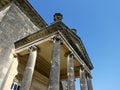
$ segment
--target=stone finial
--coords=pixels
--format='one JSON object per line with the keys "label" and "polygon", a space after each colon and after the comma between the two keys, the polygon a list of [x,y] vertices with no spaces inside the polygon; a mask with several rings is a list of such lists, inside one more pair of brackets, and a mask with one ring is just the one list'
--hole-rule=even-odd
{"label": "stone finial", "polygon": [[63,17],[64,16],[60,13],[55,13],[54,16],[54,21],[62,21]]}
{"label": "stone finial", "polygon": [[76,34],[77,30],[75,29],[71,29],[72,32]]}

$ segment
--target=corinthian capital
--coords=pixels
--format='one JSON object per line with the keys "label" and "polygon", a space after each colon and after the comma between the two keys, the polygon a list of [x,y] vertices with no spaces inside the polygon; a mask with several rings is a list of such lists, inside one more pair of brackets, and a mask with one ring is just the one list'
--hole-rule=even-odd
{"label": "corinthian capital", "polygon": [[32,46],[31,47],[30,46],[28,50],[30,51],[34,51],[38,49],[37,48],[36,46]]}

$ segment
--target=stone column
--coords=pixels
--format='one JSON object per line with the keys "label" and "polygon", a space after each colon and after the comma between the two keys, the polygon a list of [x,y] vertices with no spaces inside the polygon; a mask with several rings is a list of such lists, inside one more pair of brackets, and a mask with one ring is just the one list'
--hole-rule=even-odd
{"label": "stone column", "polygon": [[67,58],[67,69],[68,83],[68,90],[75,90],[75,82],[74,69],[74,57],[72,53],[70,53]]}
{"label": "stone column", "polygon": [[87,86],[85,74],[85,71],[83,67],[81,67],[80,70],[80,86],[81,90],[87,90]]}
{"label": "stone column", "polygon": [[93,90],[92,84],[92,80],[90,79],[93,78],[89,75],[87,75],[87,80],[88,90]]}
{"label": "stone column", "polygon": [[20,90],[29,90],[31,85],[32,78],[34,70],[36,59],[37,55],[37,51],[35,46],[33,46],[29,48],[30,53],[29,56],[26,68],[25,69],[22,82],[21,85]]}
{"label": "stone column", "polygon": [[59,90],[60,78],[60,43],[61,41],[59,37],[58,36],[53,39],[53,44],[52,57],[51,66],[49,78],[49,83],[48,90]]}

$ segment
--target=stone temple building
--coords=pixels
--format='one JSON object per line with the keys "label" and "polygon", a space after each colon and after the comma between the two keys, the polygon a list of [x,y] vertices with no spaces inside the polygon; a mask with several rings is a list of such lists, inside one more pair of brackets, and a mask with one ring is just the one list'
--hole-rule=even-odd
{"label": "stone temple building", "polygon": [[93,68],[93,66],[88,55],[82,42],[80,38],[76,33],[76,29],[71,29],[62,22],[62,14],[58,13],[55,14],[53,23],[49,26],[43,19],[34,9],[27,0],[0,0],[0,90],[75,90],[75,78],[80,78],[80,86],[81,90],[93,90],[92,85],[91,79],[92,79],[91,71]]}

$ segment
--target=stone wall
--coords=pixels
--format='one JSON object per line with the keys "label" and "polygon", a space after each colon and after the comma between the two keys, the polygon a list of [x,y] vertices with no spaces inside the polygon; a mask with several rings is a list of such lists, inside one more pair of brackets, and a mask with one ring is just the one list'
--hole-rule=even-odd
{"label": "stone wall", "polygon": [[30,20],[16,5],[12,3],[13,4],[11,4],[5,9],[1,11],[0,12],[0,17],[1,15],[0,20],[0,90],[4,90],[1,88],[4,87],[5,83],[6,82],[8,81],[7,77],[7,73],[9,73],[9,70],[8,70],[14,59],[13,60],[14,46],[14,42],[22,38],[23,38],[28,35],[40,29],[34,25]]}

